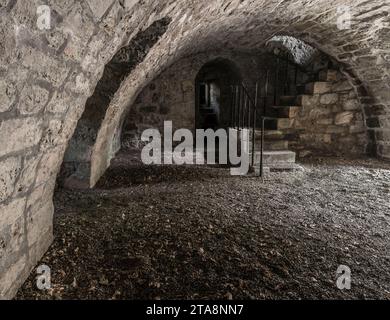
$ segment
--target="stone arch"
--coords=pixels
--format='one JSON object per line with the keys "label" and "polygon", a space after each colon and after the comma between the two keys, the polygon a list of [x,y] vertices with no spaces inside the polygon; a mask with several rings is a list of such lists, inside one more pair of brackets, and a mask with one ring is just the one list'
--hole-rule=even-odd
{"label": "stone arch", "polygon": [[[351,46],[344,48],[339,44],[345,39],[351,41],[350,31],[337,29],[338,14],[336,6],[333,10],[325,9],[323,5],[316,7],[312,6],[309,10],[301,4],[296,4],[302,14],[287,18],[285,13],[272,11],[275,16],[271,19],[264,11],[260,12],[254,8],[246,18],[242,15],[244,5],[240,6],[236,3],[228,6],[225,12],[228,16],[217,26],[215,22],[210,22],[208,26],[197,24],[195,28],[189,27],[190,23],[182,28],[182,37],[176,37],[170,41],[180,44],[175,52],[164,60],[159,60],[158,70],[162,70],[172,65],[174,61],[188,55],[224,46],[226,50],[257,50],[261,47],[270,39],[276,35],[287,35],[301,40],[320,50],[343,65],[343,69],[351,78],[351,82],[359,95],[360,101],[365,112],[367,124],[379,125],[376,122],[378,115],[383,116],[382,112],[384,105],[379,101],[386,101],[388,94],[384,84],[380,84],[375,89],[384,97],[375,95],[370,88],[370,83],[362,81],[365,71],[355,66],[355,61],[359,57],[346,53],[347,49],[353,49],[356,55],[367,54],[367,50],[363,52],[356,52],[357,49]],[[139,93],[144,86],[140,86],[139,90],[129,90],[120,97],[108,110],[122,110],[115,119],[111,116],[107,117],[107,123],[103,123],[101,134],[96,143],[98,153],[104,155],[96,157],[97,168],[105,168],[96,176],[100,176],[109,165],[110,160],[109,151],[112,137],[118,132],[123,123],[123,118]],[[363,26],[357,25],[354,33],[358,37],[351,42],[367,41],[371,42],[377,47],[386,46],[386,40],[380,41],[375,32],[371,34],[371,30],[367,30],[367,19]],[[371,139],[371,153],[378,152],[378,157],[389,157],[380,150],[386,149],[382,145],[385,141],[374,142],[374,137],[381,135],[382,129],[368,126]],[[367,12],[368,2],[355,3],[349,2],[350,6],[358,11]],[[382,13],[373,20],[386,18],[386,4],[375,8]],[[293,22],[280,27],[272,24],[272,21],[277,21],[281,19]],[[150,73],[146,83],[160,72],[155,70]],[[371,109],[376,116],[371,121],[367,111]],[[256,21],[262,21],[263,17],[265,22],[256,25]],[[371,39],[367,40],[364,35],[372,35]],[[205,29],[214,30],[208,34]],[[378,68],[375,73],[381,77]],[[137,77],[132,74],[132,82]],[[256,38],[260,34],[264,34],[261,38]],[[359,33],[361,27],[365,32]],[[333,18],[333,24],[328,22]],[[192,46],[196,42],[196,47]],[[353,57],[350,62],[349,57]]]}
{"label": "stone arch", "polygon": [[[97,134],[92,153],[103,153],[92,170],[99,171],[107,165],[112,144],[128,109],[141,89],[152,79],[175,61],[187,55],[212,49],[256,50],[274,35],[285,33],[303,40],[346,65],[345,72],[351,73],[356,89],[362,92],[360,101],[366,113],[366,122],[370,135],[376,138],[374,147],[379,158],[390,159],[390,116],[389,5],[387,0],[283,1],[227,1],[219,0],[191,1],[181,0],[173,2],[150,1],[50,1],[54,26],[50,33],[36,28],[36,2],[19,0],[0,2],[0,34],[4,40],[0,45],[0,75],[9,82],[0,82],[1,104],[0,145],[1,174],[6,182],[2,188],[0,210],[0,298],[11,298],[15,291],[50,244],[52,237],[52,198],[55,181],[66,148],[86,103],[103,72],[104,67],[126,40],[138,33],[140,26],[147,26],[162,17],[170,16],[172,21],[167,32],[140,65],[136,67],[123,83],[121,92],[112,99]],[[354,14],[353,29],[337,29],[337,5],[349,5]],[[28,90],[31,84],[37,86],[42,95],[31,97]],[[25,110],[24,106],[29,99],[35,99],[35,108]]]}
{"label": "stone arch", "polygon": [[[231,51],[217,50],[218,51],[204,52],[196,55],[195,60],[193,55],[183,55],[168,61],[168,63],[160,66],[158,69],[145,74],[145,69],[150,68],[153,57],[149,60],[141,64],[130,77],[129,85],[126,90],[122,90],[117,96],[117,100],[108,109],[114,112],[121,106],[126,106],[123,112],[107,115],[105,125],[102,129],[100,139],[98,138],[91,157],[91,186],[95,185],[108,167],[115,154],[109,151],[113,149],[112,145],[116,140],[112,137],[121,135],[123,127],[128,115],[134,115],[135,102],[141,93],[149,86],[160,76],[165,73],[169,73],[172,68],[178,72],[179,76],[175,76],[174,82],[181,86],[192,86],[186,94],[189,95],[186,102],[187,106],[183,111],[182,118],[178,121],[177,116],[172,112],[166,111],[163,118],[167,120],[173,120],[174,127],[179,128],[187,128],[191,130],[195,130],[195,113],[196,107],[195,102],[195,90],[193,90],[193,84],[195,84],[197,75],[203,66],[210,61],[216,60],[231,61],[229,62],[238,74],[248,73],[251,66],[240,60],[240,57]],[[136,129],[138,137],[140,137],[140,131]],[[105,139],[107,133],[111,138]],[[153,127],[159,124],[148,124]],[[181,125],[174,126],[179,121]],[[139,81],[142,77],[143,82]],[[163,120],[158,123],[162,124]],[[133,86],[129,86],[132,82]]]}
{"label": "stone arch", "polygon": [[207,52],[199,54],[195,56],[187,56],[176,61],[148,83],[140,92],[132,105],[126,114],[121,125],[122,139],[122,145],[128,149],[138,148],[142,143],[140,139],[142,131],[147,128],[155,128],[161,131],[164,121],[172,121],[175,129],[186,128],[191,130],[195,130],[196,114],[196,77],[204,65],[213,61],[221,61],[229,64],[236,74],[240,74],[246,68],[244,61],[239,61],[238,57],[230,52],[219,52]]}
{"label": "stone arch", "polygon": [[[130,42],[119,50],[105,67],[102,76],[97,85],[92,96],[88,98],[84,111],[79,121],[74,134],[68,146],[65,156],[59,180],[68,187],[75,187],[86,188],[90,187],[91,161],[91,153],[96,140],[97,133],[105,116],[107,109],[116,93],[120,88],[122,82],[134,69],[139,64],[144,60],[148,53],[155,44],[166,31],[170,22],[170,18],[163,18],[154,22],[147,28],[143,31],[139,32]],[[110,153],[114,154],[118,151],[120,144],[119,134],[114,137],[113,147]]]}
{"label": "stone arch", "polygon": [[[213,128],[216,129],[222,127],[227,128],[230,124],[231,104],[232,106],[231,95],[231,86],[241,82],[242,81],[242,77],[238,67],[230,60],[221,58],[217,58],[204,64],[197,74],[195,81],[195,98],[196,120],[196,128],[203,129]],[[205,101],[200,101],[202,95]],[[204,90],[203,94],[201,94],[200,90]],[[205,102],[208,106],[202,106]]]}

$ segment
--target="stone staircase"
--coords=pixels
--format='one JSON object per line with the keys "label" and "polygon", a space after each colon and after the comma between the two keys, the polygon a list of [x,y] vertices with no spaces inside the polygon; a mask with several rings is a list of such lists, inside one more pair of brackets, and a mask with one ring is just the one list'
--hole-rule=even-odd
{"label": "stone staircase", "polygon": [[[323,94],[331,91],[333,82],[337,80],[338,71],[334,70],[322,70],[318,76],[318,81],[308,83],[300,88],[297,88],[298,95],[294,96],[280,96],[278,105],[272,107],[269,111],[270,119],[265,121],[264,146],[264,167],[266,171],[288,171],[301,170],[302,168],[296,164],[296,153],[288,149],[290,144],[297,132],[295,125],[296,119],[298,117],[303,105],[302,100],[315,94]],[[260,164],[261,136],[261,130],[256,130],[255,135],[255,168],[259,168]],[[253,144],[250,143],[250,152]]]}

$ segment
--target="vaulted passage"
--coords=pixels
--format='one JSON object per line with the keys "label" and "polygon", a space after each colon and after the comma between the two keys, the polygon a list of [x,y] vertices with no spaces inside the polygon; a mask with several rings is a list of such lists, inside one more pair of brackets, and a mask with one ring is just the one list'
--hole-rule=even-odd
{"label": "vaulted passage", "polygon": [[[59,298],[259,298],[389,298],[389,261],[382,253],[388,251],[389,218],[390,100],[390,6],[387,0],[283,1],[217,0],[137,1],[72,1],[46,1],[47,6],[41,7],[34,1],[0,0],[0,229],[0,299],[21,298],[47,298],[50,294]],[[200,129],[224,129],[239,134],[240,151],[248,149],[251,167],[246,176],[232,177],[224,166],[177,166],[143,165],[141,154],[147,141],[142,137],[146,130],[156,129],[164,136],[165,123],[171,123],[173,131],[184,129],[193,134]],[[341,263],[353,269],[359,287],[346,293],[338,290],[332,278]],[[53,272],[53,291],[36,291],[35,284],[36,266],[48,264]],[[164,155],[173,153],[164,146]]]}
{"label": "vaulted passage", "polygon": [[[65,154],[60,181],[70,187],[75,187],[88,188],[92,186],[91,179],[91,160],[92,150],[95,144],[98,132],[106,115],[107,109],[122,83],[131,73],[137,65],[141,63],[145,58],[150,50],[165,32],[171,20],[166,18],[155,22],[149,27],[135,36],[129,44],[119,50],[108,64],[105,66],[103,74],[96,87],[93,95],[87,100],[84,112],[79,121],[74,134],[70,142],[67,150]],[[113,155],[120,149],[120,133],[114,139],[110,153]]]}

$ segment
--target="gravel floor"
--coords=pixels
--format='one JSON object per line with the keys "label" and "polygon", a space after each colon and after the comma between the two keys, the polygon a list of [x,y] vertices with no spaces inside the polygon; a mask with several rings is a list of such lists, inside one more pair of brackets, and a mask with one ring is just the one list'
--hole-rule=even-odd
{"label": "gravel floor", "polygon": [[[368,159],[363,160],[317,159],[303,164],[305,172],[269,175],[263,183],[255,177],[230,177],[228,169],[200,167],[146,167],[134,165],[127,158],[118,158],[94,191],[72,191],[58,190],[55,197],[55,241],[41,262],[51,266],[53,289],[43,292],[35,288],[35,270],[17,295],[19,299],[269,299],[390,299],[390,164]],[[336,285],[336,270],[342,263],[352,269],[352,290],[340,291]]]}

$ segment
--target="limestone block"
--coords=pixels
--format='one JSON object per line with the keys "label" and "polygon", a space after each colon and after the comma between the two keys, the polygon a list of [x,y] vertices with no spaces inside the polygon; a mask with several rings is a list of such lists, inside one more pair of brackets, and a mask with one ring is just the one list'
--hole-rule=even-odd
{"label": "limestone block", "polygon": [[390,130],[386,130],[380,129],[382,130],[376,130],[375,132],[375,136],[378,142],[379,141],[390,141]]}
{"label": "limestone block", "polygon": [[388,159],[390,159],[390,145],[384,144],[380,143],[382,144],[378,144],[378,152],[381,157]]}
{"label": "limestone block", "polygon": [[[68,39],[66,47],[64,49],[64,53],[65,57],[81,62],[84,57],[84,51],[89,40],[92,37],[95,27],[94,23],[89,19],[87,15],[83,14],[79,4],[76,4],[69,13],[64,21],[65,30],[68,35]],[[109,3],[106,0],[105,3]]]}
{"label": "limestone block", "polygon": [[33,30],[33,28],[36,28],[37,18],[37,7],[42,4],[40,1],[34,0],[29,1],[24,1],[26,2],[16,1],[16,2],[11,12],[12,17],[14,20],[14,24],[16,24],[23,28],[25,28],[29,30]]}
{"label": "limestone block", "polygon": [[23,163],[23,167],[15,188],[15,194],[26,192],[28,188],[30,188],[34,182],[36,174],[37,168],[40,158],[40,156],[33,156],[26,158]]}
{"label": "limestone block", "polygon": [[332,142],[332,135],[330,134],[324,134],[322,140],[323,138],[323,142],[325,143],[329,143],[328,144]]}
{"label": "limestone block", "polygon": [[69,35],[62,31],[58,30],[60,29],[56,29],[49,32],[45,35],[49,46],[55,50],[60,50],[60,48],[64,45],[67,40]]}
{"label": "limestone block", "polygon": [[17,119],[13,119],[4,121],[0,124],[0,145],[2,146],[0,150],[0,156],[6,155],[11,152],[16,152],[37,145],[41,138],[42,132],[41,123],[42,125],[42,120],[35,118],[30,117],[30,118]]}
{"label": "limestone block", "polygon": [[192,92],[194,90],[194,86],[193,82],[189,80],[186,80],[182,82],[182,90],[184,93],[188,92]]}
{"label": "limestone block", "polygon": [[[25,227],[24,222],[24,212],[26,204],[26,199],[17,199],[6,205],[0,205],[0,276],[12,263],[13,257],[18,253],[19,253],[23,244],[24,230]],[[0,281],[0,290],[2,284]]]}
{"label": "limestone block", "polygon": [[15,183],[21,170],[21,157],[12,157],[0,162],[0,202],[2,202],[8,198],[14,191],[15,187]]}
{"label": "limestone block", "polygon": [[356,134],[366,132],[367,130],[364,124],[364,121],[359,121],[350,127],[350,133],[352,134]]}
{"label": "limestone block", "polygon": [[72,104],[72,101],[73,97],[69,94],[63,91],[56,91],[53,95],[52,99],[51,99],[46,108],[47,111],[49,112],[62,114],[66,112],[71,104]]}
{"label": "limestone block", "polygon": [[330,82],[334,82],[338,80],[339,72],[336,70],[330,70],[326,69],[328,70],[324,70],[319,73],[319,80],[321,81]]}
{"label": "limestone block", "polygon": [[325,133],[334,134],[340,134],[345,133],[346,129],[347,128],[336,125],[329,125],[331,126],[327,126],[325,130]]}
{"label": "limestone block", "polygon": [[298,99],[299,104],[306,108],[306,109],[316,105],[318,104],[320,96],[318,95],[300,95]]}
{"label": "limestone block", "polygon": [[124,2],[124,6],[126,10],[129,10],[133,8],[135,4],[136,4],[140,1],[138,0],[125,0]]}
{"label": "limestone block", "polygon": [[311,155],[313,153],[309,150],[301,150],[299,153],[299,158],[305,158]]}
{"label": "limestone block", "polygon": [[0,112],[4,112],[9,110],[15,100],[16,96],[16,90],[14,85],[8,81],[1,79],[0,82]]}
{"label": "limestone block", "polygon": [[336,93],[328,93],[330,94],[325,94],[321,96],[320,101],[321,104],[328,105],[334,104],[338,102],[339,100],[339,95]]}
{"label": "limestone block", "polygon": [[356,144],[355,137],[350,135],[345,137],[339,138],[339,141],[341,150],[347,146],[354,146]]}
{"label": "limestone block", "polygon": [[75,73],[75,72],[70,77],[71,81],[69,81],[65,87],[66,91],[71,92],[77,94],[82,94],[85,96],[90,96],[92,93],[92,88],[91,79],[88,78],[85,74],[81,73]]}
{"label": "limestone block", "polygon": [[35,190],[30,197],[27,203],[27,238],[29,246],[30,246],[39,241],[40,236],[48,231],[52,229],[52,224],[53,214],[54,210],[52,200],[52,188],[49,186],[43,185]]}
{"label": "limestone block", "polygon": [[[63,83],[66,78],[68,74],[68,67],[64,61],[60,61],[41,52],[36,49],[29,47],[21,47],[21,57],[22,61],[24,67],[30,69],[38,74],[39,78],[45,80],[49,82],[55,87],[59,86]],[[44,66],[44,68],[41,67]]]}
{"label": "limestone block", "polygon": [[322,94],[327,93],[332,91],[332,84],[328,82],[313,82],[315,83],[310,83],[306,85],[306,93],[309,94]]}
{"label": "limestone block", "polygon": [[0,299],[12,299],[19,285],[21,285],[23,282],[20,281],[21,275],[25,269],[27,261],[27,255],[22,255],[19,260],[15,263],[5,272],[0,273]]}
{"label": "limestone block", "polygon": [[360,109],[360,105],[358,100],[356,99],[349,99],[343,104],[344,110],[349,111],[357,110]]}
{"label": "limestone block", "polygon": [[21,114],[26,115],[30,115],[35,114],[41,112],[47,103],[49,98],[49,91],[37,85],[26,85],[22,91],[18,109]]}
{"label": "limestone block", "polygon": [[40,148],[40,150],[46,150],[57,146],[63,143],[65,143],[65,136],[63,133],[63,124],[62,120],[54,119],[49,121],[49,124],[44,133],[42,138],[42,142]]}
{"label": "limestone block", "polygon": [[350,83],[346,80],[335,83],[331,87],[331,91],[333,92],[337,92],[348,91],[352,89],[352,87]]}
{"label": "limestone block", "polygon": [[87,0],[87,2],[96,19],[96,20],[100,20],[104,15],[107,11],[114,1],[115,0]]}
{"label": "limestone block", "polygon": [[339,113],[344,111],[343,106],[342,104],[335,104],[330,107],[333,109],[331,109],[333,113]]}
{"label": "limestone block", "polygon": [[124,14],[124,9],[122,5],[117,1],[116,0],[114,4],[111,8],[107,15],[101,19],[101,21],[99,24],[102,30],[106,32],[111,35],[114,35],[117,30],[116,28],[120,22]]}
{"label": "limestone block", "polygon": [[338,125],[346,125],[351,123],[354,117],[354,113],[349,111],[345,111],[347,112],[343,112],[336,115],[335,120],[335,124]]}
{"label": "limestone block", "polygon": [[5,15],[3,15],[0,20],[0,39],[2,39],[0,42],[0,65],[8,65],[16,61],[16,56],[14,52],[16,44],[15,37],[7,36],[14,32],[13,27],[13,23],[12,23],[6,19]]}
{"label": "limestone block", "polygon": [[62,15],[66,15],[69,11],[74,5],[75,1],[79,1],[77,0],[61,0],[63,1],[50,0],[49,2],[50,7],[52,8]]}
{"label": "limestone block", "polygon": [[364,119],[363,113],[359,112],[357,113],[355,113],[355,121],[363,121]]}
{"label": "limestone block", "polygon": [[383,115],[385,116],[380,116],[378,117],[379,121],[379,124],[381,128],[388,129],[390,128],[390,117],[387,115]]}
{"label": "limestone block", "polygon": [[313,107],[308,114],[308,118],[313,119],[317,119],[327,117],[332,113],[332,109],[328,107],[323,107],[319,106],[315,107],[313,105]]}
{"label": "limestone block", "polygon": [[332,125],[334,123],[334,119],[332,118],[324,118],[320,119],[316,122],[320,125]]}
{"label": "limestone block", "polygon": [[349,93],[343,93],[345,92],[338,93],[339,95],[339,100],[341,103],[345,103],[346,101],[350,99],[350,94],[351,90]]}
{"label": "limestone block", "polygon": [[37,172],[36,183],[37,186],[47,182],[50,179],[58,173],[63,159],[63,155],[64,151],[59,148],[58,149],[54,149],[47,153],[43,156],[40,162],[39,167]]}

